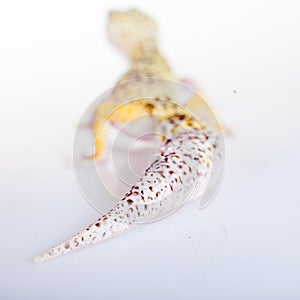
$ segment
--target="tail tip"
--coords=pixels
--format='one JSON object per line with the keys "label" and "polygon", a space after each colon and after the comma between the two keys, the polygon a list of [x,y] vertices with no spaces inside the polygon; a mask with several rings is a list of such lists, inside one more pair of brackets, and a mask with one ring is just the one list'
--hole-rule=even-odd
{"label": "tail tip", "polygon": [[33,256],[32,262],[35,263],[39,263],[43,260],[41,260],[41,256],[35,256],[34,258]]}
{"label": "tail tip", "polygon": [[40,263],[50,258],[48,257],[44,254],[39,254],[41,255],[38,255],[34,257],[33,256],[32,262],[35,263]]}

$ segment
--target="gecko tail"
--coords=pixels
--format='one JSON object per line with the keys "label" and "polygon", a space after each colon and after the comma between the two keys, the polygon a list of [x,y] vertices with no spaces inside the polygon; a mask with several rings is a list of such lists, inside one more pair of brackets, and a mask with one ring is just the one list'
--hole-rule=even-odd
{"label": "gecko tail", "polygon": [[94,223],[90,225],[85,229],[79,232],[69,239],[65,241],[60,243],[41,254],[33,258],[33,262],[38,263],[63,255],[68,254],[85,247],[99,243],[110,238],[112,238],[124,233],[134,226],[127,223],[118,221],[107,216],[103,216]]}

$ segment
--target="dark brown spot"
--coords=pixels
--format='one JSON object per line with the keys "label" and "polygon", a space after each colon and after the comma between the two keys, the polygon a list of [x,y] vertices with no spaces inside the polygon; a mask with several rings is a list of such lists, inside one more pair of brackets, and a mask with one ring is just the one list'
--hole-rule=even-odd
{"label": "dark brown spot", "polygon": [[154,108],[154,105],[150,103],[148,103],[144,106],[146,106],[146,108],[150,110],[151,113]]}

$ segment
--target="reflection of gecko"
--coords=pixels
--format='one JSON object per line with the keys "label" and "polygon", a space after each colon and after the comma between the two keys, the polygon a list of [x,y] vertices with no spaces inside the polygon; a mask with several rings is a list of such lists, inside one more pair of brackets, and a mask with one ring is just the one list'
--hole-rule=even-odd
{"label": "reflection of gecko", "polygon": [[[157,219],[169,213],[189,201],[202,196],[208,183],[219,144],[218,136],[211,131],[206,130],[184,107],[177,105],[168,99],[162,99],[162,87],[158,85],[151,85],[149,92],[153,98],[136,101],[123,106],[113,114],[109,113],[122,103],[124,95],[135,97],[135,89],[142,89],[148,91],[150,85],[142,78],[149,77],[160,77],[169,79],[173,78],[168,65],[158,52],[156,42],[156,26],[152,19],[136,11],[122,12],[111,12],[108,28],[112,41],[124,50],[131,60],[132,65],[130,70],[122,77],[110,96],[98,108],[93,123],[93,127],[95,135],[95,157],[99,157],[103,152],[105,137],[104,129],[99,126],[109,115],[108,119],[115,122],[124,123],[137,116],[144,114],[152,116],[166,137],[155,160],[144,173],[143,177],[138,181],[113,209],[82,231],[78,233],[68,240],[52,248],[39,256],[35,257],[34,261],[38,262],[68,253],[86,246],[97,243],[125,232],[132,228],[137,224]],[[121,83],[131,79],[136,79],[130,89]],[[193,97],[186,105],[189,109],[196,104]]]}

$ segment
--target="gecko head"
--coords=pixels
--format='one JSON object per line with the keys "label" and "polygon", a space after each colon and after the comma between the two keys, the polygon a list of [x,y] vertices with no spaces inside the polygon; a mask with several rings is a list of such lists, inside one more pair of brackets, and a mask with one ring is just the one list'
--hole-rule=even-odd
{"label": "gecko head", "polygon": [[132,59],[139,59],[149,53],[153,53],[157,49],[156,42],[156,37],[157,29],[154,20],[140,12],[136,10],[123,11],[125,12],[117,11],[111,11],[109,15],[108,26],[108,30],[109,36],[112,42],[123,51],[127,55]]}

